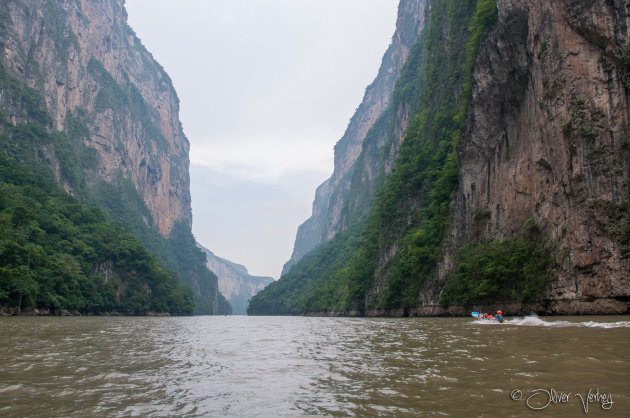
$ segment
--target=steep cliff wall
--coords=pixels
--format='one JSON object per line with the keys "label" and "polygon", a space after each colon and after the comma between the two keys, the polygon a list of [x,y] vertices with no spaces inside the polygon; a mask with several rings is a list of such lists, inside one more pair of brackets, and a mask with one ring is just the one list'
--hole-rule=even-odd
{"label": "steep cliff wall", "polygon": [[[395,84],[406,61],[411,47],[416,40],[424,25],[425,11],[428,0],[402,0],[399,5],[396,27],[391,43],[384,56],[377,76],[371,85],[367,87],[363,100],[350,121],[345,133],[335,146],[334,172],[331,177],[318,187],[313,204],[312,216],[298,228],[293,254],[282,270],[283,275],[307,253],[318,245],[330,239],[338,232],[344,229],[365,210],[367,205],[349,203],[356,164],[362,152],[366,136],[381,117],[381,126],[373,139],[381,148],[388,138],[391,115],[396,116],[403,124],[408,123],[410,108],[401,106],[384,115],[391,103]],[[368,173],[368,182],[372,183],[381,170],[373,164],[366,168],[362,159],[360,169]],[[401,129],[397,134],[400,143],[405,126],[398,125]],[[364,199],[369,202],[371,194]]]}
{"label": "steep cliff wall", "polygon": [[391,118],[390,130],[405,126],[404,140],[397,149],[395,140],[380,147],[377,141],[366,140],[353,168],[352,196],[360,196],[368,185],[369,167],[382,167],[387,176],[368,214],[356,228],[350,227],[302,259],[290,272],[258,294],[250,305],[250,313],[318,313],[356,315],[426,315],[463,314],[473,306],[488,309],[500,303],[508,313],[630,313],[630,138],[628,101],[630,84],[629,3],[618,1],[466,0],[431,0],[429,18],[402,73],[413,73],[413,77],[400,78],[395,90],[401,92],[415,87],[419,99],[406,126]]}
{"label": "steep cliff wall", "polygon": [[[16,140],[21,133],[11,134],[24,124],[38,125],[29,134],[35,145],[29,151],[25,140],[12,151],[12,157],[23,160],[24,155],[35,153],[38,163],[49,168],[66,191],[83,203],[100,206],[106,210],[110,219],[122,223],[140,239],[148,250],[161,259],[165,268],[176,273],[179,279],[193,290],[197,313],[214,314],[231,312],[229,305],[217,290],[217,278],[205,266],[205,255],[196,247],[191,231],[192,218],[190,201],[188,143],[178,118],[179,106],[178,99],[169,77],[142,44],[128,25],[123,0],[3,0],[0,9],[0,65],[2,72],[2,89],[15,90],[16,83],[23,92],[20,101],[12,100],[10,95],[0,93],[0,113],[10,126],[5,130]],[[38,112],[39,98],[43,98],[45,110]]]}
{"label": "steep cliff wall", "polygon": [[[543,235],[554,242],[559,255],[555,282],[550,297],[555,300],[575,300],[571,307],[564,304],[555,309],[579,312],[598,311],[604,304],[609,311],[626,310],[630,287],[630,251],[628,226],[630,222],[630,148],[628,64],[630,16],[627,1],[528,1],[498,0],[499,26],[481,49],[474,74],[473,100],[467,131],[459,148],[460,175],[457,212],[453,223],[459,240],[501,239],[517,234],[528,219],[534,218]],[[600,297],[609,300],[596,302]]]}
{"label": "steep cliff wall", "polygon": [[[3,12],[0,62],[14,74],[43,94],[56,130],[67,130],[69,115],[79,118],[88,125],[90,133],[84,137],[84,144],[98,151],[99,161],[96,175],[90,181],[104,180],[108,183],[120,182],[122,178],[131,180],[150,212],[152,218],[161,233],[167,237],[176,221],[182,221],[191,226],[188,162],[189,144],[182,131],[178,118],[178,99],[168,76],[142,45],[127,24],[123,1],[74,1],[12,0],[2,2]],[[71,186],[65,183],[66,189],[72,193]]]}
{"label": "steep cliff wall", "polygon": [[[630,279],[627,274],[630,268],[630,210],[628,126],[628,8],[622,2],[559,2],[498,0],[498,23],[478,51],[472,76],[471,104],[466,113],[466,125],[457,149],[458,191],[451,200],[450,228],[439,246],[439,254],[426,255],[431,246],[424,238],[437,216],[422,193],[397,195],[412,200],[418,209],[401,211],[410,227],[381,227],[381,236],[389,234],[393,239],[381,239],[365,301],[359,310],[366,314],[425,314],[464,313],[457,305],[505,303],[509,312],[574,313],[621,313],[629,311]],[[433,213],[414,230],[414,211]]]}
{"label": "steep cliff wall", "polygon": [[247,269],[244,265],[237,264],[217,256],[213,253],[205,248],[201,247],[205,253],[207,258],[207,266],[218,278],[218,287],[220,292],[228,301],[232,308],[232,314],[237,315],[245,315],[248,301],[268,284],[275,280],[270,277],[253,276],[249,274]]}
{"label": "steep cliff wall", "polygon": [[[351,173],[350,189],[345,201],[348,208],[354,206],[357,210],[347,229],[340,232],[322,246],[307,255],[277,282],[271,284],[252,299],[248,313],[257,314],[365,310],[374,306],[389,308],[403,304],[416,303],[413,288],[407,284],[429,267],[441,241],[446,218],[444,214],[457,173],[454,163],[454,146],[462,127],[461,103],[462,83],[471,76],[472,64],[464,71],[462,65],[468,55],[476,54],[476,48],[466,48],[469,35],[468,24],[476,9],[475,3],[456,0],[432,1],[422,32],[413,46],[395,87],[390,107],[378,119],[368,132]],[[493,2],[480,1],[483,19],[482,29],[492,24]],[[418,231],[428,220],[431,224],[427,231]],[[415,246],[425,244],[431,247],[416,251]],[[437,222],[426,218],[437,215]],[[436,184],[442,189],[434,193]]]}

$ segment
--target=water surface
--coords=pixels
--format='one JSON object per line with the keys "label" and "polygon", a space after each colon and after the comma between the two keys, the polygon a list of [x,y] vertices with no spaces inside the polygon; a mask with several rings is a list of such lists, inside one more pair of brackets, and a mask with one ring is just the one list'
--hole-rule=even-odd
{"label": "water surface", "polygon": [[0,318],[0,416],[290,416],[313,415],[344,416],[547,416],[589,416],[630,416],[630,322],[627,317],[512,318],[506,325],[487,324],[467,318],[409,318],[401,319],[274,317],[232,317],[145,318],[141,317],[24,317]]}

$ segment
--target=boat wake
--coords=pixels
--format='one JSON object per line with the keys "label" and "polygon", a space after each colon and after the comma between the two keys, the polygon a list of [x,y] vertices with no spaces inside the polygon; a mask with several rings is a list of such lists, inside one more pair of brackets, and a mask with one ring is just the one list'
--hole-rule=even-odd
{"label": "boat wake", "polygon": [[589,321],[581,322],[574,322],[563,320],[557,320],[547,321],[542,319],[536,315],[529,315],[523,318],[516,318],[506,321],[506,324],[521,326],[532,326],[555,327],[580,327],[603,328],[630,328],[630,321],[606,322]]}

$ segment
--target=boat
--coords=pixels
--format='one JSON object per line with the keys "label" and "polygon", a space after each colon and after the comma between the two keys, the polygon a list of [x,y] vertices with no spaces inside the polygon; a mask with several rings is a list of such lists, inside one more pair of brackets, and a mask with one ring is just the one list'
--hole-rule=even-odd
{"label": "boat", "polygon": [[501,321],[497,320],[497,318],[493,316],[494,317],[490,318],[483,317],[483,313],[477,312],[472,312],[471,315],[475,318],[482,321],[492,322],[499,323],[505,323],[505,319],[501,319]]}

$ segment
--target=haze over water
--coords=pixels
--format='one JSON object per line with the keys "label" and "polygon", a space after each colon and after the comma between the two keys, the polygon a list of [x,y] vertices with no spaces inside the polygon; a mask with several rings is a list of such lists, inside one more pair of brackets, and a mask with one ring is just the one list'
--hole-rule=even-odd
{"label": "haze over water", "polygon": [[413,416],[430,415],[465,416],[583,416],[608,416],[630,416],[630,322],[627,317],[515,318],[504,325],[486,324],[467,318],[404,318],[206,317],[156,318],[144,317],[0,317],[0,416],[289,416],[312,415],[347,416]]}

